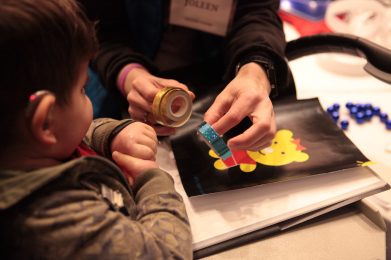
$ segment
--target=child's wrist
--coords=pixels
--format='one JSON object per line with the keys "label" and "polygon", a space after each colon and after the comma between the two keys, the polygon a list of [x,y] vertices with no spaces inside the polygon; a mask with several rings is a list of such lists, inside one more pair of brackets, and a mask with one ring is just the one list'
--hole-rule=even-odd
{"label": "child's wrist", "polygon": [[131,63],[123,67],[118,76],[117,81],[117,87],[120,92],[123,96],[126,96],[125,86],[125,82],[128,74],[134,69],[139,69],[137,68],[145,69],[141,64],[137,63]]}

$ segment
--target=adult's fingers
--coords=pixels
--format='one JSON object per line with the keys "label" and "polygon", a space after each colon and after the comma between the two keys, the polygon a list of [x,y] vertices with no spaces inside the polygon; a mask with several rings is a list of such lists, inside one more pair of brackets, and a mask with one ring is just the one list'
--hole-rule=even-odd
{"label": "adult's fingers", "polygon": [[255,124],[253,125],[241,134],[228,140],[228,146],[233,149],[238,150],[247,150],[256,151],[267,147],[271,145],[271,142],[274,137],[275,131],[275,126],[274,122],[270,124]]}
{"label": "adult's fingers", "polygon": [[163,86],[163,85],[158,84],[156,81],[156,77],[152,76],[148,76],[150,77],[140,77],[134,80],[133,83],[133,87],[129,93],[134,94],[133,92],[137,92],[139,96],[140,96],[149,103],[153,103],[152,102],[156,94]]}
{"label": "adult's fingers", "polygon": [[132,105],[130,104],[128,108],[128,112],[130,116],[133,120],[139,121],[145,123],[148,121],[148,112],[141,108],[136,105]]}
{"label": "adult's fingers", "polygon": [[250,109],[252,109],[252,105],[242,98],[235,101],[230,104],[223,104],[219,113],[223,115],[215,121],[212,125],[216,132],[222,135],[232,128],[238,124],[247,116],[251,113]]}
{"label": "adult's fingers", "polygon": [[276,130],[276,125],[274,113],[272,106],[270,102],[264,102],[257,107],[249,116],[253,124],[246,130],[241,134],[229,140],[229,147],[236,149],[257,150],[261,148],[264,148],[270,145],[271,141],[274,137]]}
{"label": "adult's fingers", "polygon": [[148,100],[139,93],[140,92],[134,91],[132,91],[128,93],[127,98],[128,103],[131,110],[135,110],[137,109],[141,110],[145,112],[151,112],[152,103],[153,99],[152,100]]}
{"label": "adult's fingers", "polygon": [[189,89],[185,84],[181,83],[176,80],[172,79],[168,79],[158,78],[157,81],[158,84],[163,87],[175,87],[180,88],[186,91],[191,97],[193,99],[195,98],[195,94],[191,91]]}
{"label": "adult's fingers", "polygon": [[[232,105],[233,101],[233,99],[229,97],[231,96],[226,96],[222,94],[218,95],[213,103],[210,107],[205,113],[204,117],[204,121],[208,122],[211,125],[213,125],[218,121],[225,115]],[[226,132],[221,133],[219,128],[218,134],[222,134]]]}

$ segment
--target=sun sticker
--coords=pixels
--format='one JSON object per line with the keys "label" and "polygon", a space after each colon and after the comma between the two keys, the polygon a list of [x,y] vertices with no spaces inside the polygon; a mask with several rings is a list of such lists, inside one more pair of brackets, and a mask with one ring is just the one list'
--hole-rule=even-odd
{"label": "sun sticker", "polygon": [[[290,130],[282,129],[277,132],[270,147],[256,151],[232,150],[233,155],[242,172],[251,172],[255,170],[257,166],[257,163],[269,166],[280,166],[289,164],[295,162],[303,162],[309,160],[309,155],[302,151],[306,149],[306,148],[300,144],[300,139],[294,139],[293,134]],[[214,162],[214,167],[219,170],[227,169],[226,164],[220,159],[219,159]],[[208,154],[214,158],[219,158],[211,149]]]}
{"label": "sun sticker", "polygon": [[364,162],[360,161],[355,162],[357,163],[357,166],[361,166],[363,167],[376,164],[376,162],[370,161],[368,161]]}

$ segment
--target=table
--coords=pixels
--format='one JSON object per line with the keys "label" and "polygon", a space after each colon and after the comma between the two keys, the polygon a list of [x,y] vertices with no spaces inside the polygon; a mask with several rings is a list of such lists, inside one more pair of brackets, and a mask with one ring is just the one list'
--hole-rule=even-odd
{"label": "table", "polygon": [[363,259],[386,259],[385,254],[385,233],[356,208],[346,207],[325,215],[315,221],[311,221],[303,225],[277,235],[214,255],[204,258],[210,260],[218,260],[222,259],[226,260],[243,259],[249,260],[254,259],[274,260],[283,259],[295,260],[316,259],[354,259],[358,260]]}

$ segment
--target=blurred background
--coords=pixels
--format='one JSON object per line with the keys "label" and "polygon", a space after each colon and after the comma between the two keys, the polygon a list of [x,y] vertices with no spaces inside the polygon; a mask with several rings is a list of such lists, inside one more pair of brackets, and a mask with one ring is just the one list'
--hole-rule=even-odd
{"label": "blurred background", "polygon": [[[289,0],[281,0],[280,9],[280,15],[284,22],[284,26],[286,37],[288,41],[303,36],[321,33],[329,33],[331,32],[352,34],[372,41],[384,47],[391,49],[391,0]],[[316,61],[317,65],[330,72],[347,76],[363,76],[367,74],[362,68],[366,61],[360,58],[342,54],[321,54],[316,56]]]}

